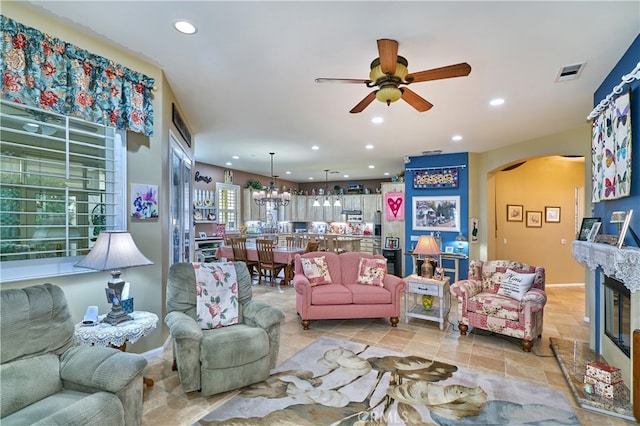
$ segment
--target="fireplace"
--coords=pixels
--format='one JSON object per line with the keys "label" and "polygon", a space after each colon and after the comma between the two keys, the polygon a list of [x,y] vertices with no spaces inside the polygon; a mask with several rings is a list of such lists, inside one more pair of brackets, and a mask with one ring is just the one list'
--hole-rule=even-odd
{"label": "fireplace", "polygon": [[604,277],[604,335],[628,357],[630,357],[631,339],[631,307],[630,290],[619,280],[606,274]]}

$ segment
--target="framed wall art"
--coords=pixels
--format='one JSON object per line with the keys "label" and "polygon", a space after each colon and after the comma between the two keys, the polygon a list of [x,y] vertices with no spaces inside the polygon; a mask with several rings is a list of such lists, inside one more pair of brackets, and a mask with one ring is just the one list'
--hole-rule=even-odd
{"label": "framed wall art", "polygon": [[515,205],[507,204],[506,220],[509,222],[522,222],[523,220],[523,206],[521,205]]}
{"label": "framed wall art", "polygon": [[593,222],[592,226],[587,235],[587,241],[591,242],[595,242],[602,223],[600,222]]}
{"label": "framed wall art", "polygon": [[158,202],[158,189],[157,185],[139,184],[132,183],[130,192],[131,202],[131,211],[130,218],[140,220],[151,219],[158,219],[159,215]]}
{"label": "framed wall art", "polygon": [[542,227],[542,212],[540,211],[526,211],[526,227]]}
{"label": "framed wall art", "polygon": [[601,217],[584,217],[582,221],[581,227],[577,237],[578,241],[587,241],[589,233],[592,227],[595,222],[601,222]]}
{"label": "framed wall art", "polygon": [[414,196],[412,199],[412,230],[424,231],[460,232],[460,196],[442,196],[438,197],[428,196]]}
{"label": "framed wall art", "polygon": [[545,209],[545,222],[550,223],[560,223],[560,217],[561,209],[560,207],[556,207],[546,206]]}
{"label": "framed wall art", "polygon": [[385,240],[385,249],[392,249],[390,250],[398,249],[400,240],[398,237],[386,237]]}

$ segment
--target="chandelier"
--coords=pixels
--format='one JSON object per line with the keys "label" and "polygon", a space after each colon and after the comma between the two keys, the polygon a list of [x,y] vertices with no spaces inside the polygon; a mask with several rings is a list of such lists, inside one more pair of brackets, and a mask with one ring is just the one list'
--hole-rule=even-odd
{"label": "chandelier", "polygon": [[279,193],[278,189],[275,185],[275,178],[278,177],[273,175],[273,157],[275,153],[270,152],[271,160],[271,181],[269,186],[263,188],[262,190],[253,192],[252,197],[255,203],[260,206],[263,206],[270,203],[276,206],[287,206],[290,202],[291,198],[291,194],[286,191]]}

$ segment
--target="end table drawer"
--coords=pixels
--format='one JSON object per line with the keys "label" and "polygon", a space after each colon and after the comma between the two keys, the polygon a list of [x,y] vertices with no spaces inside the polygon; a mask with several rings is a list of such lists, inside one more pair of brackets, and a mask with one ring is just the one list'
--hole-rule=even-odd
{"label": "end table drawer", "polygon": [[408,282],[408,287],[407,291],[410,293],[414,293],[426,295],[439,296],[439,290],[440,286],[438,284],[434,284],[414,282]]}

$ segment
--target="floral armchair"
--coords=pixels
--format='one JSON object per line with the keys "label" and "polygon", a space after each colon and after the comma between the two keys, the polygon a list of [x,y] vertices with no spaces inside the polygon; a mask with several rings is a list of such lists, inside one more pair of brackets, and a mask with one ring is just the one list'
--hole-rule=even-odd
{"label": "floral armchair", "polygon": [[[475,327],[497,333],[521,339],[520,343],[524,351],[530,352],[533,345],[533,339],[541,337],[543,328],[543,310],[547,300],[545,292],[545,271],[543,267],[536,267],[520,262],[505,260],[494,260],[490,261],[472,260],[469,266],[468,279],[458,281],[451,285],[450,293],[458,299],[458,321],[461,335],[466,335],[469,327]],[[533,274],[533,282],[530,289],[519,299],[501,294],[500,288],[508,269],[520,274]]]}

